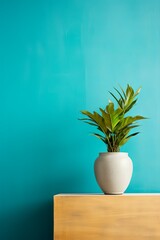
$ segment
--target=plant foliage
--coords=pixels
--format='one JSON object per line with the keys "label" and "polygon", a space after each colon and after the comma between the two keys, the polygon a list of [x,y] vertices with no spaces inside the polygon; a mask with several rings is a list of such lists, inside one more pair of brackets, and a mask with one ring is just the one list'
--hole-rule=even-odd
{"label": "plant foliage", "polygon": [[131,137],[136,136],[139,132],[130,133],[131,130],[138,127],[137,121],[144,119],[146,118],[144,117],[139,115],[135,116],[126,116],[126,112],[127,114],[133,107],[136,103],[137,101],[137,97],[140,92],[141,88],[140,88],[136,91],[134,91],[132,87],[129,85],[127,85],[126,90],[120,87],[120,90],[114,88],[117,94],[117,96],[111,92],[109,92],[116,102],[117,103],[117,107],[115,108],[114,102],[110,101],[109,100],[109,104],[104,108],[106,109],[99,108],[100,112],[100,113],[95,112],[95,110],[93,113],[84,110],[80,112],[87,117],[80,119],[81,120],[82,120],[86,123],[91,125],[95,127],[99,130],[100,133],[94,133],[92,134],[101,140],[107,145],[108,151],[109,152],[118,152],[120,151],[120,147],[126,143]]}

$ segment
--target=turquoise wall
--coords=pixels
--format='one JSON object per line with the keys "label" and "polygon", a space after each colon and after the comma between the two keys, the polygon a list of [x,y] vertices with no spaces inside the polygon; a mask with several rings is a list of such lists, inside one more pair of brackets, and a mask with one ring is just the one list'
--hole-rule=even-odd
{"label": "turquoise wall", "polygon": [[160,85],[160,0],[154,0],[58,0],[34,0],[22,1],[0,0],[0,117],[0,240],[52,240],[52,196],[57,193],[64,192],[81,192],[86,193],[101,192],[95,181],[93,170],[93,163],[99,152],[106,150],[105,145],[89,134],[94,129],[77,120],[80,116],[80,109],[95,110],[106,105],[109,97],[108,90],[112,91],[114,86],[130,84],[135,88],[142,86],[142,90],[138,104],[135,108],[135,113],[145,115],[151,119],[141,122],[141,134],[130,141],[122,150],[129,152],[134,164],[134,174],[127,192],[160,192],[160,153],[159,149],[160,135],[160,109],[159,105]]}

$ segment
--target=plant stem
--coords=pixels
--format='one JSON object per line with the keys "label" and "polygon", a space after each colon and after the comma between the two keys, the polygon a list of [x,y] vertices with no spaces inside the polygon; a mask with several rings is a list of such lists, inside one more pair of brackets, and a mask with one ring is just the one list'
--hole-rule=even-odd
{"label": "plant stem", "polygon": [[108,146],[108,152],[120,152],[120,150],[119,146],[115,146],[111,148],[112,147]]}

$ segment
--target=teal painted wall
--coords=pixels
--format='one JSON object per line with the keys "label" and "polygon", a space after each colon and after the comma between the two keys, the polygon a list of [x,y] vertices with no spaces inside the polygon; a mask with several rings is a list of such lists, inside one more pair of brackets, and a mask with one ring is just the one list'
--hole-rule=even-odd
{"label": "teal painted wall", "polygon": [[154,0],[91,0],[48,0],[18,1],[0,0],[0,117],[0,240],[52,240],[52,195],[61,192],[100,192],[95,180],[93,172],[93,163],[99,152],[106,150],[104,145],[95,138],[88,136],[92,129],[76,119],[80,117],[80,109],[94,110],[104,106],[107,102],[109,97],[108,90],[113,90],[114,86],[130,84],[135,88],[142,86],[142,91],[135,112],[149,117],[150,119],[143,122],[141,128],[141,134],[127,144],[122,150],[129,152],[134,164],[134,174],[127,192],[160,192],[160,153],[159,149],[160,135],[160,109],[159,105],[160,87],[160,0]]}

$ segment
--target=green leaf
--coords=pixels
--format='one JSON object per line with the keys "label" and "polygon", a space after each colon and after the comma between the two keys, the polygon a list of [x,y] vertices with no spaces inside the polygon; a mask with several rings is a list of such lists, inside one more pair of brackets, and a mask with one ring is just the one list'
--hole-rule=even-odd
{"label": "green leaf", "polygon": [[129,139],[125,138],[124,139],[123,138],[119,144],[119,146],[123,146]]}
{"label": "green leaf", "polygon": [[95,126],[97,127],[98,125],[94,123],[85,121],[84,122],[90,125]]}
{"label": "green leaf", "polygon": [[146,119],[148,118],[138,115],[134,117],[133,116],[134,121]]}
{"label": "green leaf", "polygon": [[133,133],[126,137],[127,139],[132,137],[135,136],[141,132],[136,132],[134,133]]}
{"label": "green leaf", "polygon": [[140,93],[141,89],[141,88],[142,87],[138,88],[134,95],[135,96],[136,96]]}
{"label": "green leaf", "polygon": [[121,99],[124,104],[125,101],[122,95],[118,89],[114,88],[120,96]]}
{"label": "green leaf", "polygon": [[121,108],[122,108],[122,107],[119,102],[119,101],[113,93],[109,91],[109,92],[113,97]]}
{"label": "green leaf", "polygon": [[115,113],[114,112],[114,104],[111,102],[110,102],[107,107],[108,108],[106,108],[108,113],[111,114]]}
{"label": "green leaf", "polygon": [[99,134],[95,133],[90,134],[94,136],[95,136],[101,140],[105,143],[106,143],[106,141],[104,137]]}
{"label": "green leaf", "polygon": [[110,115],[104,111],[104,110],[100,108],[100,110],[102,114],[103,120],[104,118],[105,124],[106,126],[109,131],[112,131],[112,125]]}
{"label": "green leaf", "polygon": [[136,103],[138,99],[137,99],[133,101],[132,101],[130,105],[126,108],[125,113],[129,111]]}
{"label": "green leaf", "polygon": [[96,112],[92,112],[94,113],[94,117],[96,122],[104,133],[107,131],[107,128],[105,124],[104,118]]}
{"label": "green leaf", "polygon": [[130,132],[133,129],[138,127],[137,121],[142,120],[147,118],[140,115],[132,116],[127,116],[126,118],[126,113],[130,111],[136,103],[137,101],[137,96],[142,88],[139,88],[135,93],[133,88],[128,84],[125,90],[124,91],[122,87],[120,87],[120,91],[116,88],[114,88],[117,93],[117,97],[111,92],[109,92],[114,99],[118,105],[118,107],[115,107],[113,102],[109,102],[109,104],[104,108],[106,109],[99,108],[100,112],[101,113],[99,113],[95,111],[92,113],[88,111],[84,110],[80,112],[86,116],[86,117],[78,120],[81,120],[88,124],[97,128],[102,134],[103,135],[101,135],[97,133],[92,134],[97,137],[101,140],[106,144],[108,145],[108,151],[119,151],[119,147],[125,144],[131,137],[135,136],[140,132],[135,132],[130,134]]}
{"label": "green leaf", "polygon": [[126,99],[126,95],[125,92],[121,86],[119,85],[120,88],[124,96],[124,99]]}

